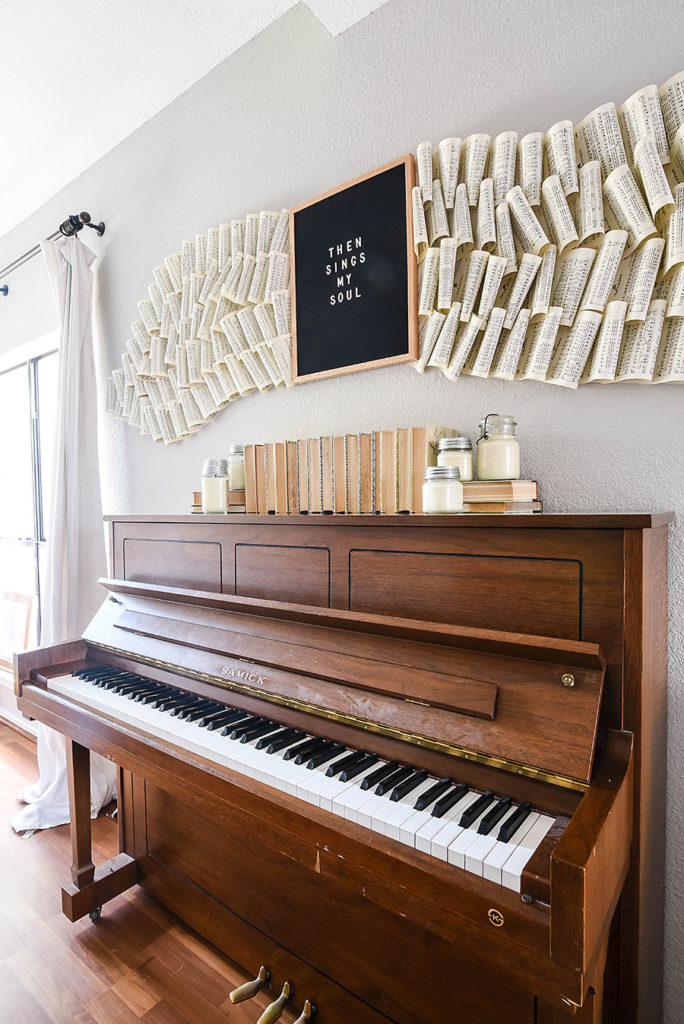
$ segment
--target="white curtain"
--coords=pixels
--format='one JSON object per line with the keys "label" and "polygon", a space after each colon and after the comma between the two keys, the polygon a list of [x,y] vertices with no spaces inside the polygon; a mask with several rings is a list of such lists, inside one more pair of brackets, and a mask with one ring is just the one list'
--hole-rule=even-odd
{"label": "white curtain", "polygon": [[[97,447],[97,402],[93,347],[92,314],[93,276],[91,266],[96,256],[76,237],[41,244],[57,305],[60,319],[58,416],[55,428],[52,498],[47,527],[47,567],[43,591],[41,644],[51,644],[79,637],[102,599],[95,581],[106,572]],[[68,795],[66,777],[64,737],[40,724],[38,738],[39,781],[23,789],[18,798],[27,804],[13,819],[12,826],[17,831],[40,829],[69,822]],[[110,762],[94,754],[91,758],[91,811],[93,818],[116,793],[116,769]]]}

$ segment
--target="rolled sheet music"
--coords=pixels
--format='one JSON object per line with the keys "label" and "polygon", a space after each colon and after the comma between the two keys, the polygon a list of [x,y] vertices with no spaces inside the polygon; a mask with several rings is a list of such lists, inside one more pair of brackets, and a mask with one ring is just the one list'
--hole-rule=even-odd
{"label": "rolled sheet music", "polygon": [[569,327],[573,324],[588,277],[596,255],[595,250],[588,248],[578,248],[568,252],[558,260],[554,287],[552,294],[552,303],[554,307],[562,307],[561,325]]}
{"label": "rolled sheet music", "polygon": [[576,389],[579,383],[602,320],[601,313],[589,310],[583,310],[578,315],[572,327],[559,336],[552,357],[547,378],[548,382],[567,388]]}
{"label": "rolled sheet music", "polygon": [[507,131],[496,136],[492,145],[490,159],[490,174],[493,184],[493,190],[494,204],[497,205],[505,200],[506,196],[515,183],[516,160],[518,140],[518,133],[514,131]]}
{"label": "rolled sheet music", "polygon": [[577,230],[567,201],[565,192],[560,178],[556,173],[545,179],[542,185],[542,208],[551,232],[555,244],[560,255],[566,249],[577,245],[579,240]]}
{"label": "rolled sheet music", "polygon": [[462,139],[455,137],[442,139],[437,150],[438,176],[442,184],[444,203],[447,210],[453,209],[458,178]]}
{"label": "rolled sheet music", "polygon": [[483,281],[478,312],[478,316],[483,320],[483,326],[494,307],[497,295],[503,278],[506,262],[502,257],[490,255],[487,263]]}
{"label": "rolled sheet music", "polygon": [[432,202],[425,204],[425,214],[429,243],[431,247],[437,241],[449,235],[449,228],[440,179],[434,179],[432,189]]}
{"label": "rolled sheet music", "polygon": [[431,142],[427,141],[419,144],[417,148],[416,159],[416,163],[418,179],[418,184],[421,191],[422,202],[427,203],[431,202],[433,198],[432,188],[433,186],[433,166],[432,147]]}
{"label": "rolled sheet music", "polygon": [[581,383],[602,382],[610,381],[614,379],[623,335],[627,305],[625,301],[613,300],[606,305],[601,321],[598,333],[581,379]]}
{"label": "rolled sheet music", "polygon": [[541,187],[543,172],[543,155],[544,137],[541,132],[535,132],[525,135],[519,142],[519,164],[518,183],[521,187],[531,207],[539,206],[541,201]]}
{"label": "rolled sheet music", "polygon": [[589,161],[580,168],[579,175],[579,197],[578,202],[579,240],[581,245],[594,239],[605,231],[604,220],[602,183],[600,165],[598,161]]}
{"label": "rolled sheet music", "polygon": [[493,182],[491,178],[484,178],[480,185],[479,195],[475,219],[475,245],[477,249],[493,252],[496,246],[496,231],[494,205],[494,197]]}
{"label": "rolled sheet music", "polygon": [[681,265],[684,261],[684,183],[675,188],[675,207],[667,223],[665,234],[666,245],[664,259],[664,273],[668,274],[675,267]]}
{"label": "rolled sheet music", "polygon": [[657,237],[648,240],[634,254],[622,261],[612,289],[613,295],[627,303],[626,322],[643,321],[647,315],[665,247],[665,240]]}
{"label": "rolled sheet music", "polygon": [[532,320],[547,313],[550,305],[552,289],[557,257],[557,250],[555,245],[550,245],[544,254],[533,282],[533,288],[530,299],[530,316]]}
{"label": "rolled sheet music", "polygon": [[491,138],[489,134],[471,134],[466,138],[464,144],[464,155],[462,163],[463,179],[466,186],[469,207],[475,207],[478,201],[480,185],[483,177]]}
{"label": "rolled sheet music", "polygon": [[473,312],[475,303],[484,276],[489,254],[479,250],[472,250],[461,264],[456,285],[456,296],[462,304],[460,318],[462,322],[468,322]]}
{"label": "rolled sheet music", "polygon": [[458,252],[464,254],[473,249],[474,239],[466,186],[461,182],[457,187],[452,215],[451,232],[451,237],[456,240]]}
{"label": "rolled sheet music", "polygon": [[498,379],[511,380],[515,378],[530,319],[530,309],[522,308],[512,329],[508,331],[504,330],[493,360],[489,376]]}
{"label": "rolled sheet music", "polygon": [[421,263],[425,257],[428,247],[428,236],[427,227],[420,186],[415,186],[412,190],[412,208],[413,230],[414,250],[418,263]]}
{"label": "rolled sheet music", "polygon": [[637,176],[654,222],[659,213],[670,214],[674,205],[674,199],[654,140],[650,135],[637,142],[634,153],[634,161],[636,168]]}
{"label": "rolled sheet music", "polygon": [[496,247],[495,254],[505,259],[504,277],[517,272],[518,267],[516,250],[508,204],[504,201],[495,208]]}
{"label": "rolled sheet music", "polygon": [[642,322],[627,325],[625,329],[615,377],[615,381],[652,381],[665,318],[666,304],[665,300],[656,300],[651,302],[646,319]]}
{"label": "rolled sheet music", "polygon": [[419,334],[418,338],[419,348],[419,353],[418,360],[413,364],[415,369],[420,373],[424,373],[431,355],[436,343],[443,325],[446,318],[444,314],[434,310],[429,317],[422,318],[419,324]]}
{"label": "rolled sheet music", "polygon": [[551,244],[540,222],[529,203],[521,187],[518,185],[509,191],[506,198],[510,211],[513,227],[525,251],[541,256],[547,248]]}
{"label": "rolled sheet music", "polygon": [[644,87],[628,98],[618,110],[619,119],[626,150],[628,163],[633,165],[635,150],[638,142],[650,136],[654,140],[661,163],[666,164],[670,160],[667,136],[657,86],[653,84]]}
{"label": "rolled sheet music", "polygon": [[517,319],[524,302],[543,262],[543,258],[530,253],[524,253],[521,260],[519,269],[509,298],[506,304],[507,311],[504,326],[508,329],[512,328]]}
{"label": "rolled sheet music", "polygon": [[548,169],[549,177],[558,176],[565,196],[577,193],[579,189],[574,135],[572,122],[568,120],[558,122],[549,128],[544,138],[544,148]]}
{"label": "rolled sheet music", "polygon": [[439,249],[439,264],[437,298],[437,308],[443,312],[448,312],[451,308],[452,302],[457,250],[457,242],[451,238],[444,238]]}
{"label": "rolled sheet music", "polygon": [[479,332],[484,326],[483,320],[474,314],[468,322],[462,325],[456,337],[452,355],[448,364],[443,372],[451,380],[457,379],[473,346],[477,341]]}
{"label": "rolled sheet music", "polygon": [[[606,177],[603,188],[604,196],[610,226],[620,228],[628,232],[626,255],[631,253],[648,238],[657,233],[656,228],[633,174],[627,165],[623,163]],[[611,215],[614,222],[610,225]]]}
{"label": "rolled sheet music", "polygon": [[471,375],[485,378],[489,376],[493,359],[502,334],[506,312],[503,307],[494,307],[491,311],[474,363],[470,371]]}
{"label": "rolled sheet music", "polygon": [[678,131],[684,123],[684,72],[678,72],[659,88],[658,92],[668,143],[671,148]]}
{"label": "rolled sheet music", "polygon": [[439,278],[440,248],[432,247],[428,249],[424,264],[419,296],[418,312],[419,316],[429,316],[434,308]]}
{"label": "rolled sheet music", "polygon": [[558,306],[552,306],[546,315],[540,318],[528,328],[520,359],[519,367],[515,379],[545,381],[561,322],[562,308]]}
{"label": "rolled sheet music", "polygon": [[580,311],[591,310],[602,313],[610,296],[613,285],[625,248],[627,240],[627,231],[609,231],[604,237],[599,248],[595,259],[581,300]]}
{"label": "rolled sheet music", "polygon": [[427,363],[427,367],[445,369],[450,360],[456,335],[458,329],[461,306],[461,302],[454,302],[448,312],[442,326]]}
{"label": "rolled sheet music", "polygon": [[581,166],[590,160],[598,160],[604,178],[608,177],[614,170],[627,163],[626,155],[615,104],[610,102],[598,107],[585,117],[575,128],[575,139],[578,162]]}
{"label": "rolled sheet music", "polygon": [[664,383],[684,380],[684,319],[679,316],[675,319],[667,320],[664,327],[653,377],[653,383]]}

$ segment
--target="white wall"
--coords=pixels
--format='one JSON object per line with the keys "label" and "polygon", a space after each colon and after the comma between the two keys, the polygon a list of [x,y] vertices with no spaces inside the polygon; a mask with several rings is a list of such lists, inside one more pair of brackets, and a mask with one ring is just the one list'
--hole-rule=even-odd
{"label": "white wall", "polygon": [[[110,370],[115,364],[155,266],[187,236],[249,211],[293,205],[414,148],[419,141],[475,131],[543,130],[560,118],[576,120],[603,101],[624,99],[644,83],[660,83],[684,66],[681,42],[684,17],[676,0],[644,4],[636,0],[578,0],[574,3],[494,0],[394,0],[336,40],[304,8],[296,9],[188,91],[0,243],[0,267],[52,229],[69,213],[84,208],[107,223],[107,235],[91,247],[103,254],[99,275],[102,362]],[[684,494],[684,387],[595,386],[571,393],[542,384],[464,380],[453,384],[434,374],[421,377],[408,365],[254,396],[237,403],[192,439],[167,451],[118,423],[106,422],[101,445],[105,511],[112,512],[186,512],[205,457],[225,453],[230,441],[270,440],[410,423],[452,423],[471,435],[484,412],[513,412],[519,419],[525,474],[540,480],[547,510],[681,510]],[[671,636],[666,944],[666,1021],[678,1024],[684,1003],[684,876],[680,851],[684,843],[684,696],[682,689],[684,634],[680,610],[684,592],[684,535],[678,521],[671,532]],[[0,348],[6,332],[8,300],[0,300]]]}

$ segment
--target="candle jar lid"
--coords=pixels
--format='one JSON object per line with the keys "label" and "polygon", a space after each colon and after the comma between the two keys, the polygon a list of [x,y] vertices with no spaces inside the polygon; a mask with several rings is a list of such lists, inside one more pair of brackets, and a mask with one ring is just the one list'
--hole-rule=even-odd
{"label": "candle jar lid", "polygon": [[244,456],[244,446],[241,444],[232,444],[229,449],[229,453],[231,456],[234,455]]}
{"label": "candle jar lid", "polygon": [[488,436],[493,434],[515,436],[517,423],[513,416],[492,413],[488,415],[479,423],[481,438],[485,436],[485,432]]}
{"label": "candle jar lid", "polygon": [[459,436],[457,437],[446,437],[439,440],[438,452],[449,451],[465,451],[472,450],[472,441],[466,437]]}
{"label": "candle jar lid", "polygon": [[202,474],[203,477],[228,477],[228,463],[226,459],[209,459],[204,462]]}
{"label": "candle jar lid", "polygon": [[458,467],[454,466],[434,466],[426,468],[425,477],[425,482],[442,481],[450,482],[460,480],[460,471]]}

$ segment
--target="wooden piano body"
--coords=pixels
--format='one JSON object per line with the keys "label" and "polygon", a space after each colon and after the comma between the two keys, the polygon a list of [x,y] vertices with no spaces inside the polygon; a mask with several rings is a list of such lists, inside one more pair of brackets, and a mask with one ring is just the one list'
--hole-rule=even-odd
{"label": "wooden piano body", "polygon": [[[169,517],[112,518],[109,597],[81,640],[19,656],[17,682],[21,710],[67,734],[71,762],[74,866],[62,903],[74,920],[137,882],[250,972],[267,963],[276,990],[286,978],[294,983],[296,1007],[313,998],[322,1024],[433,1024],[439,1021],[492,1022],[629,1021],[658,1018],[662,891],[668,515],[547,515],[511,517]],[[559,820],[526,867],[518,894],[193,754],[140,736],[137,730],[51,693],[49,679],[85,662],[113,664],[229,703],[405,764],[525,801]],[[99,869],[90,864],[87,766],[90,748],[120,764],[120,855]]]}

